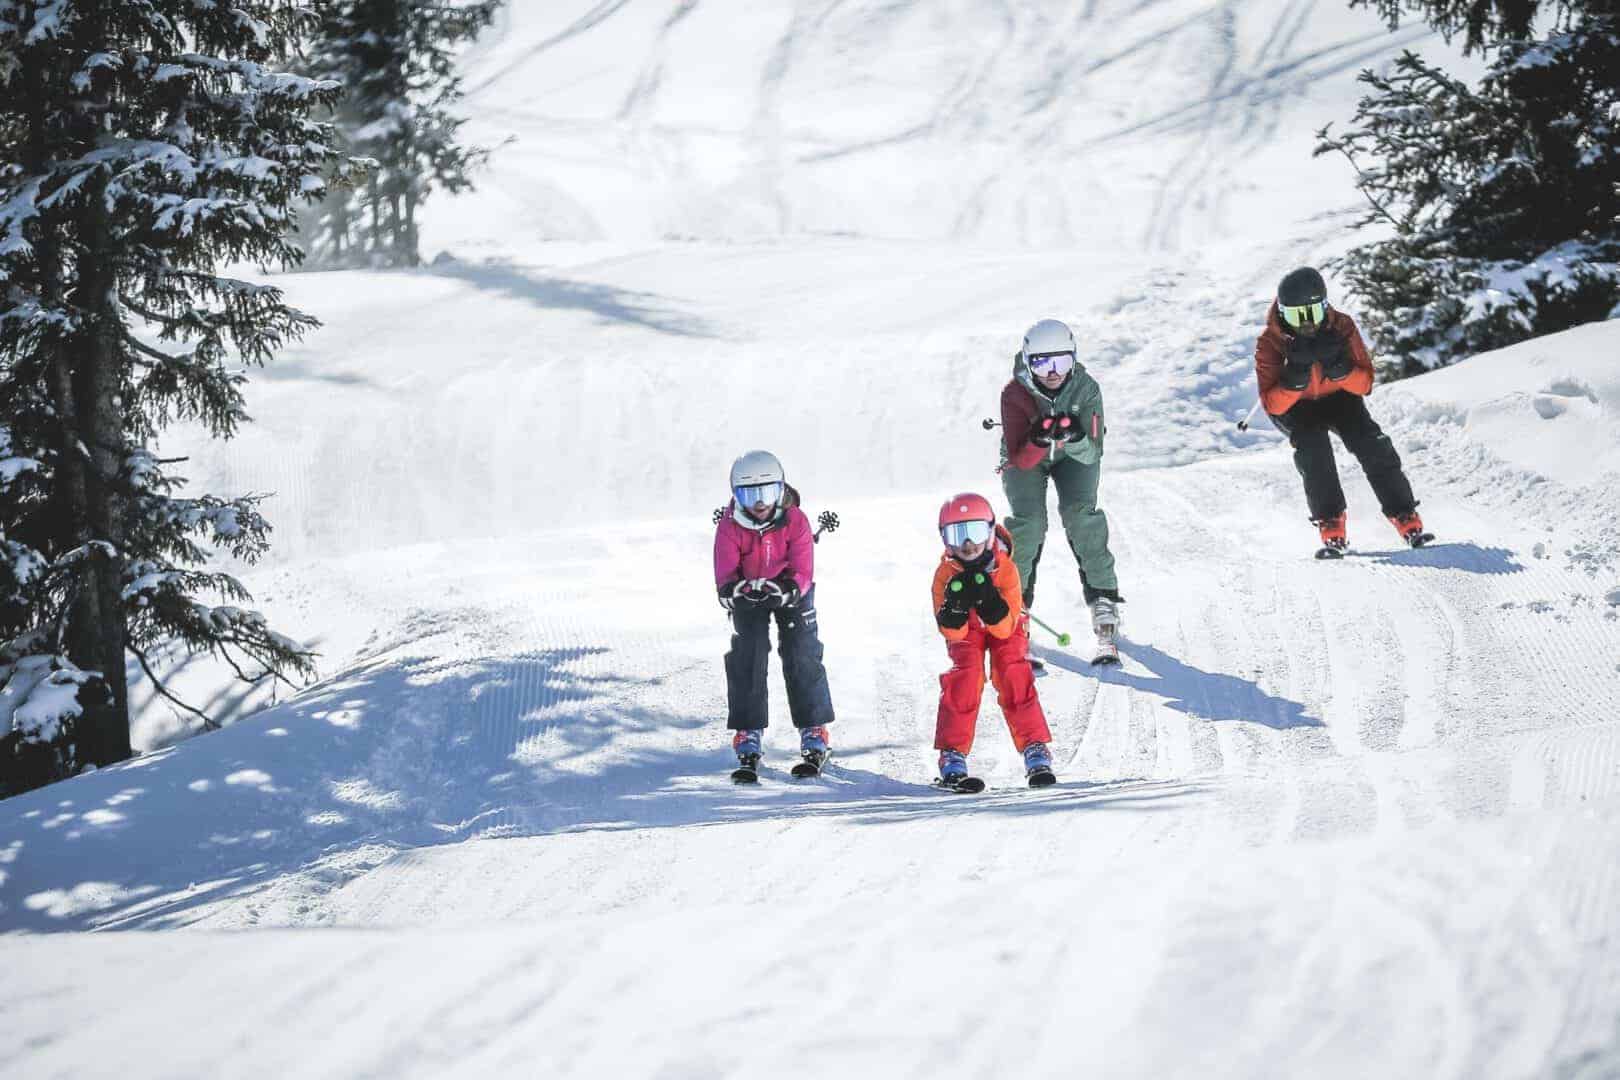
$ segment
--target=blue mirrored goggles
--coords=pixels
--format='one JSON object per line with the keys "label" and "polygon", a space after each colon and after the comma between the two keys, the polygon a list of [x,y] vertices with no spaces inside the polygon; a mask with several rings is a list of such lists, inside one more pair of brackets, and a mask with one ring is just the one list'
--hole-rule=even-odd
{"label": "blue mirrored goggles", "polygon": [[738,505],[751,509],[759,504],[771,505],[776,504],[783,497],[784,485],[781,481],[762,484],[740,486],[733,489]]}
{"label": "blue mirrored goggles", "polygon": [[1037,375],[1066,374],[1073,369],[1076,358],[1075,353],[1070,351],[1053,353],[1041,353],[1028,356],[1027,361],[1031,371]]}
{"label": "blue mirrored goggles", "polygon": [[1323,325],[1328,306],[1325,301],[1302,305],[1279,305],[1283,319],[1292,327],[1297,328],[1307,323],[1316,326]]}
{"label": "blue mirrored goggles", "polygon": [[965,543],[984,544],[990,540],[993,530],[993,524],[987,521],[975,520],[949,523],[941,527],[940,531],[942,539],[946,546],[953,548],[960,547]]}

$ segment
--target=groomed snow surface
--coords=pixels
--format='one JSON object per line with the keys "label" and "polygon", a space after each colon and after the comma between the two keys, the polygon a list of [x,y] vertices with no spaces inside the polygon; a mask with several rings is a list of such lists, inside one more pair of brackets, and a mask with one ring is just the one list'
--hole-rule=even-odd
{"label": "groomed snow surface", "polygon": [[[468,62],[475,137],[505,145],[478,195],[435,205],[423,271],[294,275],[276,280],[328,325],[250,386],[253,427],[224,449],[178,431],[168,441],[209,491],[274,491],[275,558],[243,575],[277,625],[320,650],[324,678],[298,695],[242,698],[202,662],[177,673],[185,692],[240,719],[196,740],[161,702],[142,711],[137,760],[0,803],[0,915],[7,994],[3,1076],[1618,1076],[1620,1057],[1620,323],[1593,324],[1376,391],[1369,402],[1401,450],[1438,545],[1404,550],[1345,454],[1353,555],[1320,564],[1287,447],[1271,429],[1235,430],[1252,400],[1252,346],[1270,289],[1288,267],[1342,250],[1356,199],[1344,164],[1310,158],[1311,131],[1352,111],[1355,71],[1423,38],[1326,3],[629,3],[515,4]],[[1070,320],[1110,411],[1103,492],[1127,601],[1123,666],[1103,671],[1037,637],[1060,784],[1031,792],[990,698],[972,758],[991,790],[971,799],[933,790],[936,677],[946,662],[927,603],[939,500],[974,487],[1001,505],[990,416],[1023,327],[1043,315]],[[811,510],[836,509],[845,524],[818,547],[818,600],[836,709],[836,769],[808,784],[787,779],[794,743],[776,673],[763,784],[731,785],[721,658],[729,632],[708,580],[711,521],[733,456],[760,444],[778,451]],[[1036,612],[1085,641],[1079,582],[1055,530],[1043,561]]]}

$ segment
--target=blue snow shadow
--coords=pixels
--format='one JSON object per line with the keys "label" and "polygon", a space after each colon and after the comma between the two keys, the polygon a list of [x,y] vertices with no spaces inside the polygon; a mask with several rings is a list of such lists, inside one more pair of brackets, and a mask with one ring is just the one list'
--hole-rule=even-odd
{"label": "blue snow shadow", "polygon": [[1231,675],[1204,671],[1178,660],[1150,645],[1122,640],[1120,653],[1149,669],[1151,678],[1132,673],[1121,666],[1094,666],[1069,654],[1042,646],[1033,649],[1047,664],[1094,678],[1103,683],[1125,686],[1162,699],[1167,707],[1207,721],[1249,721],[1279,730],[1325,726],[1322,720],[1308,714],[1301,703],[1267,693],[1250,680]]}
{"label": "blue snow shadow", "polygon": [[1352,557],[1383,565],[1448,569],[1484,575],[1503,575],[1524,571],[1524,566],[1515,559],[1513,550],[1499,547],[1482,547],[1471,542],[1447,542],[1441,541],[1422,548],[1402,548],[1385,551],[1351,552]]}
{"label": "blue snow shadow", "polygon": [[424,268],[420,272],[459,280],[483,291],[499,294],[547,310],[571,310],[589,313],[603,324],[627,324],[670,335],[715,340],[721,335],[703,318],[674,309],[670,298],[658,294],[624,289],[600,283],[575,280],[535,272],[516,264],[496,259],[474,264],[447,258]]}
{"label": "blue snow shadow", "polygon": [[[1033,793],[1019,784],[978,797],[960,796],[837,761],[825,780],[796,783],[785,776],[797,748],[790,725],[777,723],[767,733],[767,783],[753,790],[730,783],[730,743],[715,717],[724,685],[716,679],[713,700],[675,691],[670,682],[714,662],[697,660],[654,677],[616,674],[610,648],[590,646],[451,658],[428,654],[413,642],[361,662],[291,699],[214,733],[0,802],[0,936],[9,931],[159,930],[195,924],[230,900],[233,924],[261,920],[274,926],[304,921],[323,896],[396,856],[469,839],[534,837],[576,832],[676,828],[816,816],[851,825],[880,825],[985,813],[1018,816],[1094,808],[1158,810],[1196,789],[1188,783],[1067,784]],[[855,762],[885,747],[836,742]]]}

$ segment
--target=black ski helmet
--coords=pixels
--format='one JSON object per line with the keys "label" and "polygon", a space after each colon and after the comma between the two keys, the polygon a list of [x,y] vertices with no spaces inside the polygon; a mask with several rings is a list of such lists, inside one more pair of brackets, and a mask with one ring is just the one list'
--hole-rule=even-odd
{"label": "black ski helmet", "polygon": [[1279,305],[1296,307],[1326,302],[1326,285],[1322,276],[1316,269],[1307,266],[1298,268],[1287,274],[1281,281],[1277,290],[1277,298]]}

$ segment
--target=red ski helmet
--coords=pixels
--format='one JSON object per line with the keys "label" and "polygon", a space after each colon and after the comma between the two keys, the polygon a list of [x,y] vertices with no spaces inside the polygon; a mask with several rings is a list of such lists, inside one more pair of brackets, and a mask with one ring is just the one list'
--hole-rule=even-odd
{"label": "red ski helmet", "polygon": [[986,521],[994,523],[996,516],[988,500],[978,494],[970,493],[960,493],[947,500],[940,509],[937,526],[942,529],[948,524],[971,521]]}
{"label": "red ski helmet", "polygon": [[941,539],[948,549],[954,551],[966,544],[988,544],[994,536],[995,516],[989,502],[978,494],[964,493],[953,497],[941,506],[938,527]]}

